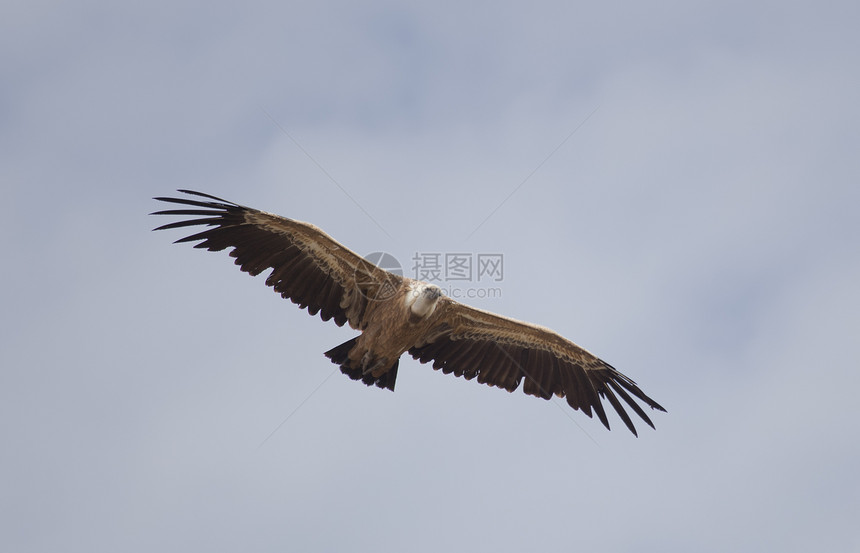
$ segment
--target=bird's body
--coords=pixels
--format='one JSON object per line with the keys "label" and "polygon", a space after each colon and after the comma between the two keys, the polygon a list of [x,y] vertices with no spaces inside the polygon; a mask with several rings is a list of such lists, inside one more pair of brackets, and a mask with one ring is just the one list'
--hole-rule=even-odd
{"label": "bird's body", "polygon": [[228,248],[242,270],[255,276],[271,268],[266,284],[313,315],[319,313],[323,320],[333,320],[340,326],[347,323],[362,334],[325,353],[350,378],[394,391],[400,357],[405,351],[422,363],[433,361],[433,368],[514,392],[522,381],[525,393],[548,399],[554,395],[565,398],[574,409],[580,409],[590,417],[593,410],[608,429],[609,425],[601,399],[608,401],[634,435],[636,431],[619,398],[648,424],[654,426],[634,397],[654,409],[665,410],[638,388],[635,383],[605,362],[550,329],[466,306],[444,296],[438,286],[387,272],[350,251],[315,226],[235,204],[206,194],[181,190],[210,201],[175,198],[155,199],[195,208],[160,211],[156,214],[200,217],[163,225],[156,230],[201,225],[213,227],[176,242],[200,241],[195,247],[216,251]]}

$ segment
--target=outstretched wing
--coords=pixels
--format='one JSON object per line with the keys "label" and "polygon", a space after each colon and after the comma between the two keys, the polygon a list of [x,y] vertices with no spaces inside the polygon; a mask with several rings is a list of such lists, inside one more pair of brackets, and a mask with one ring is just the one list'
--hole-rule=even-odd
{"label": "outstretched wing", "polygon": [[566,398],[569,405],[591,417],[593,411],[608,429],[609,424],[602,402],[607,400],[634,435],[638,435],[624,403],[653,428],[653,424],[636,399],[655,410],[666,410],[642,392],[636,383],[599,358],[547,328],[476,309],[442,297],[434,315],[436,323],[423,339],[409,350],[410,355],[423,363],[433,360],[433,368],[470,379],[477,378],[478,382],[514,391],[523,380],[523,392],[549,400],[554,395]]}
{"label": "outstretched wing", "polygon": [[232,248],[230,254],[243,271],[255,276],[268,269],[273,269],[265,283],[313,315],[319,314],[324,321],[332,319],[340,326],[347,322],[352,328],[363,329],[365,312],[369,301],[389,295],[391,290],[399,287],[402,277],[379,268],[343,246],[315,226],[233,203],[207,194],[188,190],[178,190],[183,193],[208,199],[202,200],[183,198],[159,197],[153,199],[188,207],[158,211],[154,215],[188,216],[193,217],[154,228],[160,230],[203,225],[211,228],[180,239],[175,242],[199,242],[193,247],[216,251]]}

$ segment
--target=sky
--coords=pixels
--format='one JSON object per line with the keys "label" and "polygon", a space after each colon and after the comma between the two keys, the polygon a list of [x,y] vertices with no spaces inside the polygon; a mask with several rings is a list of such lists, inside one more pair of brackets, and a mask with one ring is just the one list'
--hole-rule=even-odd
{"label": "sky", "polygon": [[[8,551],[659,551],[860,551],[860,421],[857,334],[860,329],[860,44],[857,2],[435,2],[200,2],[12,1],[0,7],[0,180],[4,200],[0,338],[0,527]],[[359,254],[389,252],[411,277],[417,254],[501,254],[504,271],[500,281],[440,282],[453,293],[474,290],[464,303],[550,327],[611,363],[667,409],[634,437],[610,414],[611,431],[566,405],[463,381],[403,357],[395,394],[350,381],[321,354],[357,333],[308,315],[232,265],[229,256],[171,244],[182,231],[150,231],[168,220],[147,215],[179,187],[196,190],[314,224]]]}

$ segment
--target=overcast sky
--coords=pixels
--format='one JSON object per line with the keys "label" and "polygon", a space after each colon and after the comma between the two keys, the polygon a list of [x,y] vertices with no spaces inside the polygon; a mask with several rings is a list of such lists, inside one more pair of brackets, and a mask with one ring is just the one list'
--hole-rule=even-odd
{"label": "overcast sky", "polygon": [[[242,2],[12,2],[0,8],[0,184],[3,194],[0,332],[0,535],[7,551],[373,551],[844,552],[860,550],[860,432],[858,332],[860,328],[860,47],[858,2],[433,2]],[[357,334],[303,312],[233,266],[228,256],[170,244],[182,231],[149,232],[167,219],[148,216],[176,188],[192,188],[315,224],[360,254],[390,252],[410,275],[415,253],[503,254],[504,275],[494,296],[464,300],[471,305],[549,326],[616,366],[668,409],[633,437],[612,414],[612,431],[565,405],[470,383],[402,358],[396,393],[366,387],[341,375],[321,353]],[[458,288],[487,290],[487,282],[470,282]]]}

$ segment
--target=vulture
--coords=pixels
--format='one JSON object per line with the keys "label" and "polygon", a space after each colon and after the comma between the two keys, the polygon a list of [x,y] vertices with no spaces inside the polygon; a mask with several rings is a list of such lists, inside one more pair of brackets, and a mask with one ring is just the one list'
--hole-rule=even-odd
{"label": "vulture", "polygon": [[604,404],[608,402],[633,435],[638,435],[627,407],[654,429],[654,425],[642,405],[662,412],[666,410],[645,394],[636,383],[606,362],[548,328],[467,306],[444,295],[437,285],[394,274],[379,267],[346,248],[316,226],[237,204],[208,194],[187,190],[178,190],[188,197],[157,197],[153,199],[183,207],[152,213],[184,218],[158,227],[154,230],[200,227],[205,229],[175,241],[196,243],[194,247],[216,252],[231,248],[230,255],[241,270],[255,276],[271,269],[265,282],[283,297],[327,321],[332,320],[339,326],[346,324],[362,333],[324,353],[350,379],[394,391],[400,357],[404,352],[442,372],[514,392],[522,383],[524,393],[549,400],[554,394],[590,418],[594,412],[605,427],[610,428]]}

